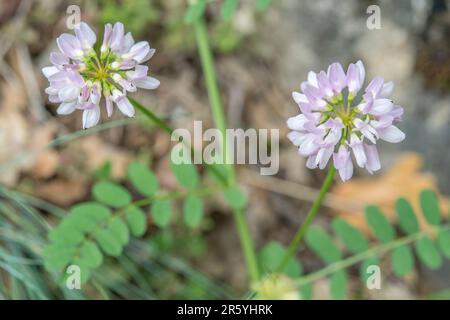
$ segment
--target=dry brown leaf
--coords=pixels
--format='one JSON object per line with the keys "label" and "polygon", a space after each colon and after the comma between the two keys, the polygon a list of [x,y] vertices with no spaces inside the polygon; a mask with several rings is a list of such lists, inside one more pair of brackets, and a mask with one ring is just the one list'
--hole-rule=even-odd
{"label": "dry brown leaf", "polygon": [[124,177],[126,173],[126,168],[133,157],[132,153],[125,151],[105,142],[99,136],[87,136],[72,143],[67,150],[67,155],[77,162],[81,162],[84,172],[90,173],[102,166],[105,162],[110,161],[112,166],[111,175],[114,179],[120,179]]}
{"label": "dry brown leaf", "polygon": [[[398,160],[387,172],[377,179],[354,179],[348,182],[336,185],[332,192],[338,196],[353,200],[358,203],[373,204],[379,206],[391,222],[396,221],[395,206],[395,202],[399,197],[403,197],[410,201],[418,217],[420,223],[423,228],[428,228],[421,212],[419,198],[420,192],[424,189],[429,189],[433,190],[439,194],[437,186],[436,178],[430,174],[420,172],[423,165],[423,159],[421,155],[416,153],[405,153]],[[369,228],[366,222],[365,216],[363,210],[356,210],[354,211],[335,211],[334,214],[346,220],[350,223],[369,235]],[[441,212],[448,214],[449,203],[449,199],[440,194]]]}
{"label": "dry brown leaf", "polygon": [[30,158],[28,162],[28,171],[34,178],[48,178],[55,174],[59,163],[59,155],[57,151],[46,147],[54,138],[57,128],[56,122],[48,121],[43,125],[37,126],[32,128],[28,144],[28,151],[33,153],[33,157]]}

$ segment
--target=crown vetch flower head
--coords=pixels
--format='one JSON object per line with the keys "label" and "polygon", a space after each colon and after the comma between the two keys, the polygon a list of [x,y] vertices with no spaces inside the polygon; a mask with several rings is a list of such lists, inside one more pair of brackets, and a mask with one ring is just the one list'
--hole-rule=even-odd
{"label": "crown vetch flower head", "polygon": [[150,59],[156,51],[145,41],[135,42],[130,32],[125,34],[123,23],[118,22],[113,25],[106,23],[102,45],[98,54],[93,48],[97,40],[96,34],[86,23],[82,22],[74,27],[75,35],[64,33],[56,40],[60,52],[51,52],[50,57],[51,66],[43,68],[42,72],[49,81],[50,85],[45,91],[49,96],[49,101],[53,103],[60,103],[56,113],[64,115],[69,114],[77,110],[83,110],[83,128],[88,128],[98,124],[100,117],[100,102],[104,96],[108,118],[112,115],[114,103],[121,112],[129,117],[133,117],[135,113],[134,107],[127,97],[127,92],[136,92],[137,88],[150,89],[156,89],[160,83],[157,79],[148,76],[148,67],[142,64]]}
{"label": "crown vetch flower head", "polygon": [[394,88],[394,82],[385,82],[382,77],[375,77],[366,87],[363,94],[359,95],[365,79],[365,70],[363,62],[359,61],[354,64],[350,64],[346,73],[340,63],[332,63],[326,71],[321,71],[317,73],[310,71],[306,81],[301,84],[301,92],[293,92],[293,98],[300,108],[300,114],[288,119],[287,124],[292,131],[287,135],[290,141],[299,148],[299,154],[307,158],[306,166],[311,169],[318,167],[323,170],[331,158],[343,181],[349,180],[353,174],[353,168],[352,153],[358,167],[364,168],[371,174],[381,168],[376,144],[378,139],[393,143],[401,142],[406,135],[393,124],[400,121],[403,114],[403,108],[393,103],[389,98]]}

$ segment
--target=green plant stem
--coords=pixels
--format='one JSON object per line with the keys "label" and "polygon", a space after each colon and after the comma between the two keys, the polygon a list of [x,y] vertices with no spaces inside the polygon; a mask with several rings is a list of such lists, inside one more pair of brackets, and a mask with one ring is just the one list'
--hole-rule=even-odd
{"label": "green plant stem", "polygon": [[317,213],[326,194],[331,186],[336,171],[332,164],[323,183],[319,193],[305,219],[305,220],[296,233],[287,250],[284,256],[282,261],[276,270],[280,272],[284,269],[290,259],[296,252],[305,233],[310,225],[314,219]]}
{"label": "green plant stem", "polygon": [[197,40],[198,51],[200,58],[208,94],[212,115],[215,125],[221,133],[222,139],[222,158],[227,167],[228,173],[229,183],[234,185],[235,179],[235,175],[233,167],[229,163],[228,159],[229,153],[227,149],[226,134],[226,122],[218,86],[214,65],[213,57],[210,49],[207,31],[203,18],[199,18],[194,24],[196,38]]}
{"label": "green plant stem", "polygon": [[132,98],[128,97],[129,101],[133,104],[133,106],[143,113],[146,117],[153,121],[153,122],[167,133],[170,135],[172,134],[174,130],[163,120],[157,116],[151,111],[143,106],[138,102]]}
{"label": "green plant stem", "polygon": [[[223,159],[227,169],[229,186],[235,185],[235,174],[233,166],[229,165],[229,153],[227,149],[226,136],[226,122],[219,91],[212,53],[210,48],[207,31],[203,18],[199,18],[194,24],[194,28],[197,42],[198,51],[200,58],[206,85],[213,118],[216,126],[220,131],[223,138],[222,141]],[[251,281],[256,282],[259,278],[259,271],[253,242],[251,237],[249,228],[242,210],[233,209],[233,214],[246,262],[247,268]]]}

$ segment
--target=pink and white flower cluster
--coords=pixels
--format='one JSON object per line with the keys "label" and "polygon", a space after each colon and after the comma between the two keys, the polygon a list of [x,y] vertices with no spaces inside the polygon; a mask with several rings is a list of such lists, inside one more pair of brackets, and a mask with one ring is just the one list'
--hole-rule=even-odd
{"label": "pink and white flower cluster", "polygon": [[389,98],[394,88],[393,82],[385,82],[382,77],[377,76],[368,84],[363,93],[359,94],[365,79],[365,70],[363,62],[359,61],[354,64],[350,64],[346,73],[340,63],[332,63],[326,71],[321,71],[317,73],[310,71],[306,81],[301,84],[301,92],[293,92],[293,98],[300,108],[301,113],[288,119],[287,124],[292,131],[287,135],[290,141],[299,148],[299,154],[307,158],[307,167],[311,169],[318,167],[323,170],[332,157],[333,163],[343,181],[347,181],[353,176],[353,168],[352,153],[358,166],[365,169],[371,174],[381,168],[376,144],[379,139],[393,143],[401,142],[406,135],[393,124],[401,120],[403,113],[403,108],[393,103]]}
{"label": "pink and white flower cluster", "polygon": [[77,110],[83,110],[83,128],[88,128],[98,124],[100,117],[100,102],[104,96],[108,118],[112,115],[114,103],[122,113],[129,117],[133,117],[135,113],[134,107],[127,97],[127,92],[136,92],[137,88],[150,89],[156,89],[161,83],[156,79],[147,75],[148,67],[141,64],[147,61],[153,56],[155,49],[151,48],[147,41],[135,42],[130,32],[125,34],[123,23],[118,22],[113,25],[106,23],[102,45],[98,54],[94,49],[97,38],[93,30],[83,21],[74,28],[75,35],[65,33],[56,39],[60,52],[51,52],[50,57],[51,66],[41,69],[51,85],[45,91],[49,96],[50,102],[60,104],[56,113],[64,115],[69,114]]}

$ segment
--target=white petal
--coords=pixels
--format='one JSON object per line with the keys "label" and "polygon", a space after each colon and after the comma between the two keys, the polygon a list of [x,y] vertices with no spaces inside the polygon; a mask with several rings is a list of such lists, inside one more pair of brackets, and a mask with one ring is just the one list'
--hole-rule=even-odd
{"label": "white petal", "polygon": [[329,160],[333,154],[333,147],[329,147],[331,148],[321,148],[318,153],[317,155],[316,162],[316,166],[317,164],[319,165],[319,169],[324,169],[326,166]]}
{"label": "white petal", "polygon": [[125,115],[129,117],[133,117],[135,113],[135,110],[133,106],[128,99],[129,98],[123,97],[119,99],[118,99],[116,103],[120,111]]}
{"label": "white petal", "polygon": [[393,107],[393,104],[391,100],[387,99],[378,99],[374,100],[373,104],[369,112],[370,113],[374,115],[383,115],[391,111]]}
{"label": "white petal", "polygon": [[75,111],[77,103],[76,101],[72,102],[67,102],[61,103],[56,112],[61,115],[66,115],[70,114]]}
{"label": "white petal", "polygon": [[304,156],[309,156],[316,152],[318,149],[318,147],[316,143],[315,142],[315,137],[312,135],[308,135],[304,142],[300,145],[299,152],[300,154]]}
{"label": "white petal", "polygon": [[59,72],[59,69],[53,66],[48,66],[50,67],[46,67],[42,68],[42,72],[46,78],[48,78],[55,74]]}
{"label": "white petal", "polygon": [[307,103],[309,102],[305,95],[295,91],[291,93],[294,100],[297,104],[302,103]]}
{"label": "white petal", "polygon": [[316,159],[316,155],[312,155],[308,157],[306,163],[306,167],[310,169],[314,169],[317,168]]}
{"label": "white petal", "polygon": [[358,144],[352,148],[356,161],[359,167],[363,168],[366,165],[367,159],[365,152],[363,148],[362,144]]}
{"label": "white petal", "polygon": [[143,79],[135,81],[134,84],[138,87],[145,89],[155,89],[159,87],[160,83],[160,82],[158,79],[151,77],[148,76]]}
{"label": "white petal", "polygon": [[391,81],[384,83],[382,88],[379,94],[379,97],[382,98],[388,98],[392,93],[394,89],[394,83]]}
{"label": "white petal", "polygon": [[379,136],[381,139],[391,143],[397,143],[403,141],[405,138],[405,134],[399,129],[396,126],[392,125],[382,130],[378,131]]}
{"label": "white petal", "polygon": [[374,171],[378,171],[381,167],[377,149],[375,145],[372,145],[364,144],[364,149],[367,156],[367,159],[366,168],[371,175]]}
{"label": "white petal", "polygon": [[290,117],[287,121],[287,127],[293,130],[303,130],[305,124],[308,120],[303,114],[299,114],[299,115],[292,117]]}
{"label": "white petal", "polygon": [[80,93],[80,88],[78,88],[74,86],[67,86],[58,91],[58,95],[62,102],[69,102],[74,100],[78,98],[78,96]]}
{"label": "white petal", "polygon": [[100,117],[100,109],[98,105],[96,105],[93,107],[88,109],[84,109],[82,117],[83,127],[85,129],[95,126],[99,121]]}
{"label": "white petal", "polygon": [[356,61],[356,66],[358,67],[360,80],[361,86],[364,82],[365,78],[365,68],[361,60],[360,59],[357,63]]}
{"label": "white petal", "polygon": [[92,47],[96,41],[96,36],[94,32],[89,26],[89,25],[82,21],[79,25],[75,26],[74,30],[77,37],[80,42],[83,49],[88,49],[92,48]]}

